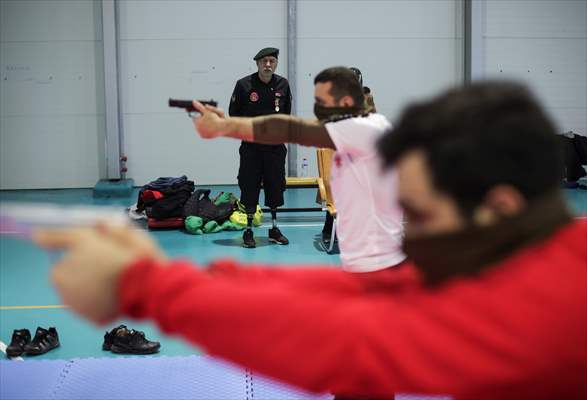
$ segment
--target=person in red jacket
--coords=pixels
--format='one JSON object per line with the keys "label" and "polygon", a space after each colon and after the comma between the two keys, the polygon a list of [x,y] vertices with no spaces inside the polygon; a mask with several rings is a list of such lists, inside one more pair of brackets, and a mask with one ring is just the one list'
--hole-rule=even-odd
{"label": "person in red jacket", "polygon": [[393,130],[382,138],[377,146],[386,166],[395,165],[399,175],[399,198],[407,216],[404,250],[412,261],[397,269],[387,269],[371,274],[349,274],[339,270],[301,264],[298,268],[242,264],[231,260],[214,261],[203,271],[187,260],[168,260],[143,231],[103,226],[93,229],[38,231],[35,237],[40,246],[67,251],[52,270],[53,283],[67,304],[80,315],[101,325],[123,315],[154,321],[164,332],[180,335],[211,354],[307,390],[373,398],[391,398],[394,393],[445,394],[457,399],[584,399],[587,394],[587,221],[573,221],[559,190],[562,161],[551,122],[526,88],[512,83],[487,82],[472,84],[408,107]]}

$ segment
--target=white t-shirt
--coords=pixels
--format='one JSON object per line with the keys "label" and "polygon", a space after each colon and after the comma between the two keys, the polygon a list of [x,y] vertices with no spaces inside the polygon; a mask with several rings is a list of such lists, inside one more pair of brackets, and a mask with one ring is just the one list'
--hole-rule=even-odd
{"label": "white t-shirt", "polygon": [[351,272],[371,272],[399,264],[406,257],[401,250],[403,234],[403,214],[397,203],[397,173],[392,169],[383,172],[375,146],[377,139],[392,125],[382,114],[370,114],[365,117],[352,118],[324,124],[336,148],[331,171],[330,182],[337,214],[337,233],[343,266],[344,270]]}

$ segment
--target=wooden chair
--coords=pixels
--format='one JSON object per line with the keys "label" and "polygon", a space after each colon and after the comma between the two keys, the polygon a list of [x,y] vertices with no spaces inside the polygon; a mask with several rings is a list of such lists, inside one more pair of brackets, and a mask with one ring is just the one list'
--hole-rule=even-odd
{"label": "wooden chair", "polygon": [[286,188],[313,188],[318,186],[318,178],[314,177],[286,177]]}
{"label": "wooden chair", "polygon": [[319,175],[318,180],[318,185],[317,202],[322,205],[322,209],[328,212],[333,218],[333,225],[330,240],[328,244],[321,240],[321,244],[325,251],[330,254],[335,250],[336,228],[336,219],[337,213],[332,194],[330,184],[330,174],[335,151],[331,149],[324,149],[317,149],[317,163]]}

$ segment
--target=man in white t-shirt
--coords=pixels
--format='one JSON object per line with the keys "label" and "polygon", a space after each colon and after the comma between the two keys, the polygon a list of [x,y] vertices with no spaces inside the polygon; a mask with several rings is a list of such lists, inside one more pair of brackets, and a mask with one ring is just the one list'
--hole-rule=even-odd
{"label": "man in white t-shirt", "polygon": [[383,115],[365,112],[363,90],[353,71],[345,67],[333,67],[320,72],[315,78],[315,101],[314,112],[319,121],[313,121],[285,115],[276,115],[251,118],[225,117],[222,110],[194,101],[194,106],[203,116],[192,119],[195,127],[202,138],[230,137],[252,142],[269,144],[292,143],[322,148],[330,148],[336,151],[333,163],[330,182],[338,216],[337,230],[343,268],[350,272],[373,272],[400,264],[406,258],[401,250],[403,214],[396,201],[395,171],[382,172],[375,146],[377,139],[392,126]]}

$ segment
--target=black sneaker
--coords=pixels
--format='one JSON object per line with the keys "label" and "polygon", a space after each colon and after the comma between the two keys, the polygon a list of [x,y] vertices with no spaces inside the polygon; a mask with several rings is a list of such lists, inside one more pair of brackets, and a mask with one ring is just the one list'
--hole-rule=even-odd
{"label": "black sneaker", "polygon": [[323,232],[320,239],[319,244],[323,251],[329,254],[339,254],[340,252],[338,245],[338,242],[337,235],[335,235],[334,240],[334,242],[332,242],[332,233],[324,232]]}
{"label": "black sneaker", "polygon": [[289,240],[285,237],[277,227],[274,227],[269,230],[269,241],[275,243],[282,245],[287,245],[289,244]]}
{"label": "black sneaker", "polygon": [[[321,235],[321,237],[322,243],[328,246],[329,246],[332,239],[332,232],[325,232],[323,231]],[[338,243],[338,239],[336,234],[334,237],[334,243],[336,244]]]}
{"label": "black sneaker", "polygon": [[248,248],[254,248],[256,247],[256,243],[254,237],[252,229],[248,228],[247,228],[243,234],[243,247]]}
{"label": "black sneaker", "polygon": [[32,341],[28,344],[24,346],[24,350],[27,355],[40,355],[46,353],[51,350],[60,346],[58,334],[54,327],[50,327],[48,330],[40,327],[38,327],[36,331],[35,336]]}
{"label": "black sneaker", "polygon": [[145,338],[144,332],[123,328],[117,330],[110,348],[113,353],[124,354],[152,354],[158,352],[160,348],[160,343],[158,342],[150,341]]}
{"label": "black sneaker", "polygon": [[332,233],[333,232],[323,231],[322,230],[321,237],[321,241],[324,243],[328,243],[331,241]]}
{"label": "black sneaker", "polygon": [[11,342],[6,349],[6,353],[8,357],[17,357],[23,354],[25,345],[31,342],[31,335],[29,329],[22,329],[20,330],[14,330],[12,337]]}
{"label": "black sneaker", "polygon": [[119,325],[118,327],[114,328],[109,332],[105,332],[104,338],[104,342],[102,346],[102,349],[106,351],[110,351],[115,337],[117,334],[119,330],[127,330],[127,327],[124,325]]}

